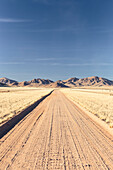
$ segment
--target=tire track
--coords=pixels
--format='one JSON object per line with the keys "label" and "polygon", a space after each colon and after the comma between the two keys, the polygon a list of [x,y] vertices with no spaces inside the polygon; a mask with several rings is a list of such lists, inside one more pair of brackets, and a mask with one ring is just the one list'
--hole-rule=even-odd
{"label": "tire track", "polygon": [[15,170],[25,169],[34,170],[51,170],[55,169],[66,170],[75,170],[73,169],[82,170],[94,170],[98,169],[105,170],[113,170],[113,146],[112,137],[108,134],[98,125],[94,122],[83,112],[71,102],[60,92],[57,89],[34,110],[20,122],[5,136],[1,139],[0,152],[0,169]]}

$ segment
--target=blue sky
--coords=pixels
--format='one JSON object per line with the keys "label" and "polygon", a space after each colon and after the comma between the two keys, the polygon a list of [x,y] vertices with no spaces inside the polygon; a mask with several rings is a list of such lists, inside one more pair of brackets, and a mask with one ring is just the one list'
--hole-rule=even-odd
{"label": "blue sky", "polygon": [[18,80],[18,81],[29,80],[35,78],[48,78],[54,80],[62,79],[66,79],[70,77],[77,77],[79,78],[93,76],[95,75],[108,78],[113,80],[113,10],[113,0],[43,0],[0,0],[0,77],[6,77]]}

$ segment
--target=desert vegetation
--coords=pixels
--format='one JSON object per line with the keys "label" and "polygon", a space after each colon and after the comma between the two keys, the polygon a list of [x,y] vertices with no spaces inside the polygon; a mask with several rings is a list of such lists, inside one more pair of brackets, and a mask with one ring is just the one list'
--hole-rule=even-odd
{"label": "desert vegetation", "polygon": [[3,87],[5,88],[0,88],[0,124],[14,116],[30,105],[32,104],[43,96],[47,94],[51,91],[52,91],[52,89],[38,88],[15,88]]}
{"label": "desert vegetation", "polygon": [[94,88],[96,89],[65,89],[61,90],[66,96],[74,102],[78,103],[80,105],[104,121],[111,127],[113,127],[113,88],[104,89],[100,88],[102,89],[97,88],[99,89]]}

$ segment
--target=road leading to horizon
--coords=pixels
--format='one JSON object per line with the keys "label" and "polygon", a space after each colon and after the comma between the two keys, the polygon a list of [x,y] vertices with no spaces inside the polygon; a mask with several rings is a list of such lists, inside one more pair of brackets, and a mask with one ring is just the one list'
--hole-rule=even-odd
{"label": "road leading to horizon", "polygon": [[108,134],[104,130],[100,125],[98,125],[75,105],[70,101],[60,92],[60,91],[56,90],[41,103],[28,115],[20,122],[6,135],[0,140],[0,169],[3,170],[5,169],[10,170],[23,170],[27,169],[32,170],[38,169],[45,170],[49,169],[56,170],[54,169],[65,170],[81,169],[102,170],[109,169],[113,170],[113,138]]}

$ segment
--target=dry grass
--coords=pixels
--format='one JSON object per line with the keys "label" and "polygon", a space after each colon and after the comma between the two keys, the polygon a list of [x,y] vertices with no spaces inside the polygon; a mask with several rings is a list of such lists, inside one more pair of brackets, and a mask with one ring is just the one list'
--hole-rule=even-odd
{"label": "dry grass", "polygon": [[49,93],[52,89],[47,89],[41,88],[43,89],[39,88],[41,89],[35,88],[11,88],[5,87],[7,88],[0,88],[0,124],[9,119],[20,112],[28,106],[32,104],[43,96]]}
{"label": "dry grass", "polygon": [[101,119],[110,125],[110,127],[113,127],[113,88],[111,89],[99,89],[94,88],[96,89],[65,89],[61,90],[68,98],[75,102],[76,102],[83,107],[89,111],[94,114]]}

